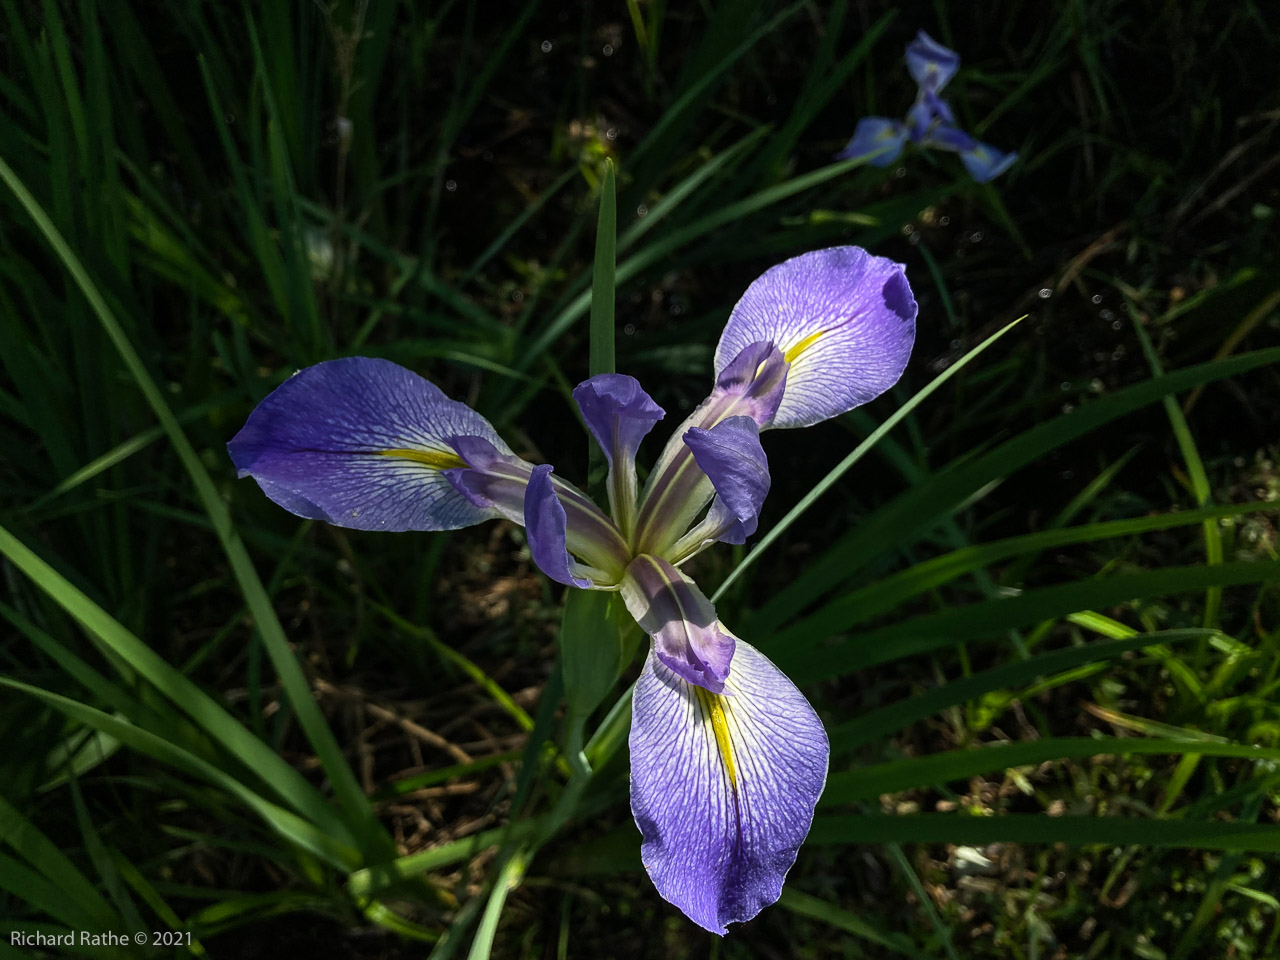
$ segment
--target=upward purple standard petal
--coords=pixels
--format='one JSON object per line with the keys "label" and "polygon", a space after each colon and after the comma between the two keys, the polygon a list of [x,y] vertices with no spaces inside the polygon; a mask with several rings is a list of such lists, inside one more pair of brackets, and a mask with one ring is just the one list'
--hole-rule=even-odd
{"label": "upward purple standard petal", "polygon": [[779,898],[784,881],[811,826],[814,809],[825,783],[830,748],[820,720],[797,688],[765,656],[740,639],[722,695],[695,686],[669,668],[655,650],[650,654],[634,690],[630,737],[632,811],[643,838],[642,860],[659,893],[705,929],[723,936],[727,923],[747,921]]}
{"label": "upward purple standard petal", "polygon": [[635,458],[640,442],[666,413],[646,393],[635,378],[618,374],[600,374],[578,385],[573,394],[589,430],[607,458],[609,466],[608,491],[612,515],[623,532],[628,534],[633,523],[637,489]]}
{"label": "upward purple standard petal", "polygon": [[620,461],[633,460],[640,443],[658,421],[664,418],[666,412],[652,400],[634,377],[614,373],[597,375],[581,383],[574,389],[573,394],[589,430],[612,466]]}
{"label": "upward purple standard petal", "polygon": [[443,473],[462,464],[450,439],[467,435],[482,437],[502,452],[510,452],[488,421],[464,405],[448,399],[434,384],[388,360],[348,357],[318,364],[297,372],[262,401],[227,447],[240,477],[252,476],[269,498],[294,514],[356,529],[393,531],[458,529],[495,516],[493,511],[475,506],[455,490]]}
{"label": "upward purple standard petal", "polygon": [[920,88],[935,93],[940,92],[955,74],[960,64],[960,57],[956,52],[938,43],[924,31],[920,30],[913,41],[906,47],[905,56],[910,74]]}
{"label": "upward purple standard petal", "polygon": [[735,642],[733,637],[721,628],[712,605],[693,582],[662,558],[642,554],[634,559],[628,567],[621,585],[621,593],[628,610],[643,630],[653,638],[655,655],[671,670],[692,684],[717,693],[722,692],[734,653]]}
{"label": "upward purple standard petal", "polygon": [[715,353],[715,366],[718,377],[747,346],[764,341],[775,343],[789,364],[783,396],[769,427],[798,427],[812,425],[870,401],[896,383],[905,368],[914,341],[917,307],[901,265],[849,245],[809,252],[772,267],[752,283],[733,310]]}

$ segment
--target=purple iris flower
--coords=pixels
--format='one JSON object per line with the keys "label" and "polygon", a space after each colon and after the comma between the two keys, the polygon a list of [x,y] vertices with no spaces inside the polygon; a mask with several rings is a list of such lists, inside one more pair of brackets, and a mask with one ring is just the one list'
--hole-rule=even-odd
{"label": "purple iris flower", "polygon": [[775,901],[808,830],[826,778],[829,750],[822,722],[796,686],[763,654],[731,632],[680,564],[715,542],[742,543],[753,532],[771,482],[761,432],[817,424],[877,397],[900,379],[913,345],[917,307],[901,265],[849,245],[810,252],[773,267],[752,283],[733,310],[716,350],[713,391],[675,431],[639,489],[635,461],[639,445],[664,413],[631,376],[602,373],[582,383],[572,393],[587,426],[608,459],[608,513],[545,465],[532,465],[514,454],[485,419],[412,372],[384,359],[350,358],[323,362],[296,373],[259,404],[227,449],[241,477],[252,476],[270,499],[297,515],[364,530],[445,530],[503,516],[524,526],[534,562],[553,580],[580,588],[616,591],[653,644],[634,690],[631,736],[631,807],[642,836],[642,860],[658,891],[699,925],[720,935]]}
{"label": "purple iris flower", "polygon": [[838,155],[838,159],[866,158],[872,166],[887,167],[896,160],[907,142],[959,153],[966,170],[975,181],[985,183],[1007,170],[1017,158],[1017,153],[1006,153],[973,138],[956,126],[953,112],[940,93],[958,70],[960,59],[957,53],[943,46],[921,30],[906,49],[905,58],[911,75],[918,85],[917,98],[903,122],[884,117],[865,117],[859,120],[852,139]]}

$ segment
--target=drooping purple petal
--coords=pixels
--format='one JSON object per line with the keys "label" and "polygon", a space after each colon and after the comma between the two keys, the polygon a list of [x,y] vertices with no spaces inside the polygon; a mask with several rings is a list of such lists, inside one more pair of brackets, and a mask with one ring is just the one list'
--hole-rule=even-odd
{"label": "drooping purple petal", "polygon": [[856,125],[854,133],[848,144],[836,155],[836,159],[843,160],[865,157],[871,166],[886,167],[893,163],[900,154],[907,137],[906,127],[900,122],[884,117],[862,117]]}
{"label": "drooping purple petal", "polygon": [[227,448],[240,477],[252,476],[268,497],[292,513],[355,529],[392,531],[457,529],[495,516],[492,511],[476,507],[453,488],[443,471],[462,464],[450,441],[457,436],[482,436],[501,451],[510,452],[488,421],[463,404],[448,399],[435,385],[397,364],[382,359],[348,358],[321,363],[297,372],[261,402]]}
{"label": "drooping purple petal", "polygon": [[710,479],[717,494],[709,521],[724,528],[708,532],[711,537],[729,543],[742,544],[757,528],[759,511],[770,487],[767,459],[759,439],[759,429],[751,417],[735,416],[722,421],[710,429],[692,428],[684,434],[685,443],[689,446],[698,465]]}
{"label": "drooping purple petal", "polygon": [[798,427],[812,425],[872,400],[900,379],[914,342],[917,307],[901,265],[849,245],[808,252],[771,268],[752,283],[734,309],[716,349],[715,364],[717,376],[750,344],[769,340],[781,350],[789,365],[783,398],[769,427]]}
{"label": "drooping purple petal", "polygon": [[938,43],[921,29],[914,40],[906,47],[905,54],[909,72],[919,87],[934,93],[940,92],[959,69],[960,57],[956,52]]}
{"label": "drooping purple petal", "polygon": [[578,385],[573,394],[588,428],[606,456],[609,466],[608,491],[613,516],[625,529],[629,530],[635,503],[637,484],[635,459],[639,444],[665,412],[648,395],[634,377],[617,374],[600,374]]}
{"label": "drooping purple petal", "polygon": [[628,610],[643,630],[653,638],[656,655],[668,668],[689,682],[716,693],[722,692],[734,656],[735,638],[719,625],[712,605],[692,581],[664,559],[643,553],[631,562],[622,581],[621,593]]}
{"label": "drooping purple petal", "polygon": [[502,452],[481,437],[457,437],[453,443],[463,465],[445,472],[447,479],[470,504],[525,526],[534,560],[549,577],[564,583],[583,587],[590,585],[569,573],[572,561],[559,555],[566,550],[582,557],[615,584],[629,558],[628,548],[616,527],[587,496],[570,484],[552,475],[551,465],[535,466],[511,454]]}
{"label": "drooping purple petal", "polygon": [[525,492],[523,511],[528,543],[533,560],[547,576],[560,583],[585,589],[592,585],[591,580],[575,576],[572,569],[573,565],[566,543],[566,513],[557,496],[551,480],[552,466],[545,464],[534,467]]}
{"label": "drooping purple petal", "polygon": [[924,145],[943,150],[958,153],[970,150],[978,146],[978,142],[966,132],[950,124],[939,124],[931,129],[922,141]]}
{"label": "drooping purple petal", "polygon": [[820,720],[798,689],[760,651],[738,639],[733,665],[721,696],[692,685],[651,652],[634,690],[630,738],[632,811],[643,838],[642,860],[659,893],[705,929],[723,936],[727,923],[747,921],[779,898],[783,883],[809,830],[816,805],[825,783],[830,746]]}
{"label": "drooping purple petal", "polygon": [[1016,160],[1018,156],[1016,152],[1005,153],[987,144],[978,142],[972,148],[962,151],[960,155],[962,162],[972,178],[979,183],[986,183],[1008,170]]}

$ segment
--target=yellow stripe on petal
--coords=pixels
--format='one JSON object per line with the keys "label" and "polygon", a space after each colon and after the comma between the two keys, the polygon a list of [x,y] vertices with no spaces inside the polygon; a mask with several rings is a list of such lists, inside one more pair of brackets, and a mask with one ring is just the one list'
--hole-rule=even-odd
{"label": "yellow stripe on petal", "polygon": [[819,339],[825,335],[827,331],[823,330],[819,330],[809,335],[787,349],[784,353],[784,358],[788,363],[793,362]]}
{"label": "yellow stripe on petal", "polygon": [[467,467],[467,465],[458,455],[450,451],[402,448],[377,451],[377,455],[385,457],[410,460],[438,470],[442,470]]}
{"label": "yellow stripe on petal", "polygon": [[724,697],[699,686],[694,687],[705,716],[709,717],[722,761],[728,776],[731,787],[736,791],[737,781],[732,746],[725,709],[727,705]]}

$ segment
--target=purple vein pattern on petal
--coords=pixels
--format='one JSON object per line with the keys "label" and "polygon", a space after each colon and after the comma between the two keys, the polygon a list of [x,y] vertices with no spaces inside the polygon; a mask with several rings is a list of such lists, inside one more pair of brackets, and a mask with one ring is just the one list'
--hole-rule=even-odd
{"label": "purple vein pattern on petal", "polygon": [[746,921],[779,898],[784,880],[810,828],[814,809],[824,786],[830,749],[820,720],[795,685],[757,649],[739,639],[724,696],[717,696],[695,687],[671,671],[652,651],[635,687],[630,738],[632,811],[643,838],[642,861],[660,894],[706,930],[723,935],[728,923]]}
{"label": "purple vein pattern on petal", "polygon": [[270,499],[294,514],[356,529],[392,531],[457,529],[494,517],[494,512],[476,507],[454,490],[443,470],[461,465],[450,439],[461,435],[483,436],[504,452],[510,452],[487,420],[463,404],[448,399],[439,388],[413,372],[384,359],[348,358],[324,362],[297,372],[262,401],[227,447],[240,477],[252,476]]}
{"label": "purple vein pattern on petal", "polygon": [[771,480],[766,457],[759,439],[759,428],[750,416],[734,416],[721,421],[710,429],[692,428],[683,436],[698,465],[712,482],[717,496],[711,510],[729,522],[728,529],[717,538],[724,542],[740,544],[756,530],[759,512],[769,489]]}
{"label": "purple vein pattern on petal", "polygon": [[871,255],[859,247],[842,246],[805,253],[769,269],[751,284],[732,312],[716,350],[715,365],[717,376],[747,346],[757,341],[773,341],[790,363],[785,392],[770,427],[801,427],[820,422],[874,399],[900,379],[914,342],[917,307],[901,264]]}
{"label": "purple vein pattern on petal", "polygon": [[564,584],[584,588],[591,587],[591,580],[575,577],[572,572],[572,562],[566,545],[567,513],[557,497],[551,478],[552,465],[545,464],[534,467],[525,493],[523,512],[529,547],[535,563],[550,578]]}

